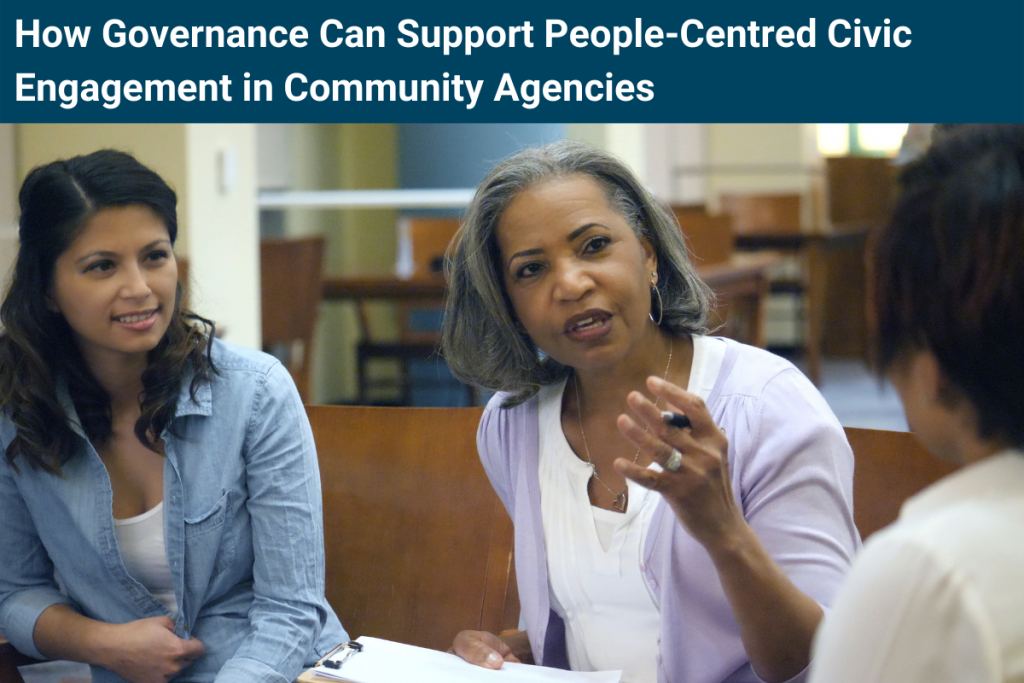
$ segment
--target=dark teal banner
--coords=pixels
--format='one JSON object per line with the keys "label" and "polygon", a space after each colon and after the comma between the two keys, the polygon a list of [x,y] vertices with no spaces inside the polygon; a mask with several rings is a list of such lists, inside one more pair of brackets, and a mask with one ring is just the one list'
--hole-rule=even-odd
{"label": "dark teal banner", "polygon": [[58,3],[0,3],[0,122],[755,122],[1024,121],[1024,2],[978,0],[950,11],[925,2],[727,2],[671,3],[639,2],[556,3],[280,2],[243,5],[192,1],[146,5],[136,2]]}

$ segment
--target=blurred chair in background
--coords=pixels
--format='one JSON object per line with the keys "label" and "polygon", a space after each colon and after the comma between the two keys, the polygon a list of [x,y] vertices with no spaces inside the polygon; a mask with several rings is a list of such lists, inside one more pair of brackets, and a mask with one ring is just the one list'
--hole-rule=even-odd
{"label": "blurred chair in background", "polygon": [[280,358],[292,376],[305,403],[312,402],[312,387],[310,369],[315,328],[322,296],[322,275],[325,241],[322,236],[298,239],[264,239],[260,243],[262,331],[263,349]]}
{"label": "blurred chair in background", "polygon": [[768,251],[796,257],[779,262],[783,265],[771,277],[770,290],[781,315],[775,317],[780,323],[788,320],[796,323],[796,329],[785,330],[783,346],[791,345],[802,349],[808,377],[817,385],[821,380],[821,330],[825,291],[825,267],[820,233],[803,229],[801,217],[803,212],[802,195],[794,193],[777,194],[722,194],[721,211],[732,218],[737,250],[743,251]]}
{"label": "blurred chair in background", "polygon": [[[365,300],[358,300],[362,339],[357,346],[358,403],[365,405],[393,404],[400,405],[471,406],[476,398],[473,389],[458,382],[451,374],[445,362],[437,352],[443,315],[444,258],[448,246],[460,227],[460,219],[454,218],[404,216],[398,222],[398,253],[395,275],[415,289],[417,284],[423,285],[423,295],[404,297],[397,301],[398,337],[393,340],[378,340],[372,332]],[[385,375],[370,370],[375,361],[389,361],[394,367],[394,373]]]}
{"label": "blurred chair in background", "polygon": [[768,272],[778,260],[776,256],[763,254],[737,254],[731,216],[725,214],[709,215],[704,205],[676,205],[672,210],[685,237],[697,273],[709,285],[716,295],[715,305],[710,314],[708,324],[715,334],[732,338],[751,345],[764,347],[766,343],[764,332],[764,309],[769,289]]}
{"label": "blurred chair in background", "polygon": [[176,258],[178,273],[178,279],[182,287],[181,307],[185,309],[191,309],[191,296],[190,298],[191,289],[189,277],[189,267],[187,258]]}
{"label": "blurred chair in background", "polygon": [[800,194],[788,193],[784,194],[722,194],[721,199],[721,209],[723,214],[731,217],[733,229],[739,243],[756,243],[758,239],[773,237],[786,237],[801,234],[801,206],[802,198]]}
{"label": "blurred chair in background", "polygon": [[705,206],[701,205],[677,205],[670,207],[685,237],[695,266],[709,265],[728,261],[735,254],[735,242],[732,219],[728,214],[711,215],[707,213]]}
{"label": "blurred chair in background", "polygon": [[830,292],[841,291],[844,295],[833,297],[824,315],[828,346],[836,346],[841,339],[845,345],[834,350],[841,355],[861,356],[868,360],[873,346],[869,341],[874,336],[871,286],[874,281],[872,256],[877,237],[890,219],[897,192],[897,177],[901,167],[886,157],[844,157],[826,157],[826,164],[829,216],[834,234],[845,236],[852,242],[861,239],[862,254],[852,250],[844,258],[831,260],[826,288]]}
{"label": "blurred chair in background", "polygon": [[900,167],[895,166],[888,157],[864,157],[845,156],[825,158],[826,168],[829,216],[833,231],[847,232],[861,228],[873,229],[883,227],[888,221],[894,202],[897,188],[896,177]]}

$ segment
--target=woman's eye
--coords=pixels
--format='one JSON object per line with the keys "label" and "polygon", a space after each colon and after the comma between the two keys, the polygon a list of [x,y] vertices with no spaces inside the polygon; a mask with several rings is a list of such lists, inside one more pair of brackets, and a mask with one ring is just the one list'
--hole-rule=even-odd
{"label": "woman's eye", "polygon": [[113,261],[104,259],[104,260],[97,261],[90,264],[84,269],[83,273],[95,272],[107,272],[114,268],[114,264]]}
{"label": "woman's eye", "polygon": [[606,247],[610,242],[609,238],[602,236],[592,238],[585,243],[584,248],[584,253],[595,253],[600,251]]}
{"label": "woman's eye", "polygon": [[535,262],[531,262],[523,265],[515,271],[515,277],[517,280],[533,276],[541,270],[541,264]]}
{"label": "woman's eye", "polygon": [[169,252],[165,250],[156,250],[147,254],[146,260],[151,261],[161,261],[166,260],[169,256]]}

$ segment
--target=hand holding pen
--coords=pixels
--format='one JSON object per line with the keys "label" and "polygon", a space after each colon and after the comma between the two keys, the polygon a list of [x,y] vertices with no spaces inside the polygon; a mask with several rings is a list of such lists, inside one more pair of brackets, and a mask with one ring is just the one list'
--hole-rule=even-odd
{"label": "hand holding pen", "polygon": [[734,499],[728,464],[728,441],[724,433],[717,425],[700,397],[658,377],[650,377],[647,382],[648,388],[668,410],[662,411],[640,392],[631,392],[627,400],[635,416],[620,415],[617,424],[623,434],[662,467],[662,471],[640,467],[621,457],[615,463],[616,470],[636,483],[659,492],[674,510],[678,519],[697,540],[709,550],[726,542],[732,532],[745,524],[742,513]]}

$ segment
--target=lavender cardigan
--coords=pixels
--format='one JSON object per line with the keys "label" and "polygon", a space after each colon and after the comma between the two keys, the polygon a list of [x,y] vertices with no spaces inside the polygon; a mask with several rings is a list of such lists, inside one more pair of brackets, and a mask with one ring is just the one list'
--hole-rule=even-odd
{"label": "lavender cardigan", "polygon": [[[762,350],[730,341],[722,366],[707,403],[714,420],[727,434],[733,491],[746,519],[774,559],[798,587],[825,607],[832,601],[860,543],[852,515],[853,455],[842,428],[816,388],[791,363]],[[753,672],[739,636],[739,629],[708,554],[680,525],[663,499],[655,512],[646,540],[641,568],[660,606],[661,628],[658,666],[660,683],[736,683],[759,680]],[[537,396],[509,410],[499,407],[507,395],[497,393],[489,403],[478,428],[478,447],[484,468],[514,522],[516,571],[523,617],[536,660],[542,665],[568,668],[564,624],[550,607],[546,554],[541,517],[538,465],[539,434]]]}

